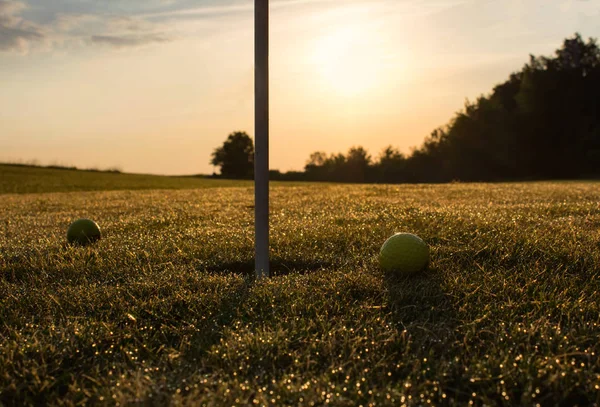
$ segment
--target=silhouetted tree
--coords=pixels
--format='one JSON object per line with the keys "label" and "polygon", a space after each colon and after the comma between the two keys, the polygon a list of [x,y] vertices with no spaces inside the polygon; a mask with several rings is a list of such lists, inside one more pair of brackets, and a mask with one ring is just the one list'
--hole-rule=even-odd
{"label": "silhouetted tree", "polygon": [[448,140],[448,132],[443,128],[438,128],[431,133],[425,140],[421,147],[413,150],[411,156],[407,159],[405,164],[406,172],[406,178],[408,182],[446,182],[452,180],[452,154]]}
{"label": "silhouetted tree", "polygon": [[384,149],[380,154],[378,160],[374,165],[375,182],[390,183],[398,183],[407,181],[406,174],[406,159],[402,153],[398,149],[393,147],[390,145]]}
{"label": "silhouetted tree", "polygon": [[362,183],[366,182],[370,174],[371,157],[363,147],[358,146],[350,148],[345,159],[345,177],[347,182],[351,182]]}
{"label": "silhouetted tree", "polygon": [[466,104],[464,110],[458,112],[440,136],[428,138],[407,160],[407,170],[412,181],[438,182],[445,178],[469,181],[489,181],[505,179],[542,178],[573,178],[585,175],[600,174],[600,108],[597,88],[600,89],[600,51],[594,39],[584,40],[577,34],[572,38],[566,39],[553,58],[532,56],[521,72],[512,74],[506,82],[495,87],[491,95],[478,98],[476,102]]}
{"label": "silhouetted tree", "polygon": [[346,157],[341,153],[336,154],[332,154],[329,158],[325,163],[325,168],[329,178],[334,181],[341,182],[350,182],[345,171]]}
{"label": "silhouetted tree", "polygon": [[327,154],[324,152],[313,152],[310,156],[304,168],[305,173],[308,179],[316,181],[326,181],[327,177],[325,165],[328,160]]}
{"label": "silhouetted tree", "polygon": [[371,158],[367,151],[362,147],[352,147],[346,156],[340,153],[327,156],[327,153],[319,152],[312,153],[305,166],[305,172],[308,179],[318,181],[353,182],[366,182],[370,170]]}
{"label": "silhouetted tree", "polygon": [[220,167],[221,176],[228,178],[239,179],[249,179],[253,178],[254,170],[254,146],[252,140],[246,132],[238,132],[231,133],[221,147],[216,148],[212,154],[211,164]]}
{"label": "silhouetted tree", "polygon": [[363,147],[354,147],[346,154],[328,155],[322,152],[313,153],[305,167],[306,179],[321,181],[354,182],[414,182],[487,181],[529,179],[596,177],[600,175],[600,49],[595,39],[584,40],[578,33],[571,38],[567,38],[552,57],[532,56],[519,72],[512,73],[505,82],[495,86],[490,94],[481,96],[472,102],[467,101],[462,109],[446,125],[435,130],[406,158],[391,146],[386,148],[374,163]]}
{"label": "silhouetted tree", "polygon": [[600,51],[595,40],[590,39],[586,44],[578,33],[574,38],[565,40],[562,48],[556,51],[556,58],[531,57],[529,64],[524,67],[522,85],[516,97],[522,118],[521,123],[523,142],[522,148],[528,152],[531,160],[528,172],[537,178],[569,178],[591,173],[598,173],[599,163],[592,158],[600,140],[599,124],[600,106],[598,99],[598,89],[600,89]]}

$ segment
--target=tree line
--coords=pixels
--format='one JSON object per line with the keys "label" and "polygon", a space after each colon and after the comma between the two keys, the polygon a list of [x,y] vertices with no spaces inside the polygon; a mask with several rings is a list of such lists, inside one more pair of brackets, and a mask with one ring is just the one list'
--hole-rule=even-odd
{"label": "tree line", "polygon": [[[511,74],[505,82],[494,87],[490,94],[480,96],[476,101],[468,102],[447,124],[432,131],[420,146],[406,156],[393,146],[388,146],[374,159],[364,147],[352,147],[346,154],[318,152],[311,154],[303,170],[284,173],[271,171],[271,179],[291,180],[375,183],[526,180],[531,179],[569,179],[600,176],[600,51],[596,39],[583,40],[578,33],[566,39],[552,57],[530,55],[529,62],[519,71]],[[236,132],[213,155],[212,164],[221,167],[222,176],[237,178],[252,178],[253,166],[253,142],[246,133]],[[238,154],[235,164],[228,163],[224,152],[237,142],[247,155]],[[246,169],[235,172],[231,170],[231,166]]]}

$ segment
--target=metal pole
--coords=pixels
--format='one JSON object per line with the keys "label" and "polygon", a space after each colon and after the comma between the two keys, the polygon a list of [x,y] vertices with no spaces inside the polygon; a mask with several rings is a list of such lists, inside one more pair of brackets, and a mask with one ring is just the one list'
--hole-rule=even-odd
{"label": "metal pole", "polygon": [[255,269],[257,278],[269,277],[269,0],[255,0],[255,160]]}

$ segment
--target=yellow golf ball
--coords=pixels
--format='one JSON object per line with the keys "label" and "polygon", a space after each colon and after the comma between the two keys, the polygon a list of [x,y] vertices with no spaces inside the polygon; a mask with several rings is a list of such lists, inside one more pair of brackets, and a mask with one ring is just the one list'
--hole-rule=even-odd
{"label": "yellow golf ball", "polygon": [[67,234],[67,241],[71,244],[86,245],[95,242],[101,238],[101,232],[99,226],[93,221],[89,219],[78,219],[72,223],[68,229]]}
{"label": "yellow golf ball", "polygon": [[380,266],[386,271],[392,271],[404,274],[412,274],[424,270],[427,266],[429,262],[429,249],[426,243],[419,237],[413,234],[407,233],[397,233],[388,239],[381,248],[379,256]]}

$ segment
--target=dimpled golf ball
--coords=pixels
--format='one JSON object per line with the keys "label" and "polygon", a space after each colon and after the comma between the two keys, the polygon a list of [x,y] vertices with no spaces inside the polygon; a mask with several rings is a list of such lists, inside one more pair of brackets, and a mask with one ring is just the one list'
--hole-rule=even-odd
{"label": "dimpled golf ball", "polygon": [[428,264],[429,260],[429,249],[426,243],[416,235],[408,233],[397,233],[388,239],[381,248],[379,258],[382,269],[391,272],[396,272],[404,274],[412,274],[424,270]]}
{"label": "dimpled golf ball", "polygon": [[99,226],[93,221],[89,219],[78,219],[72,223],[68,229],[67,234],[67,241],[71,244],[75,244],[84,246],[93,243],[101,238],[101,232]]}

